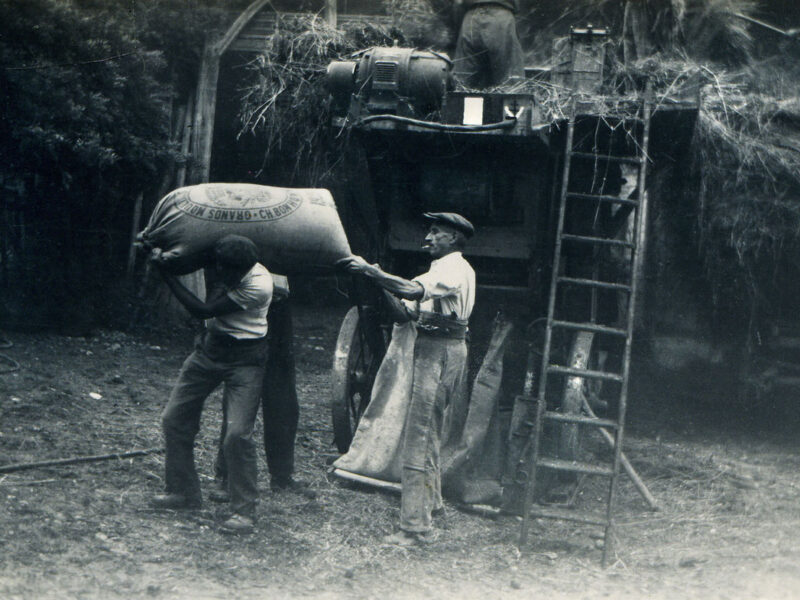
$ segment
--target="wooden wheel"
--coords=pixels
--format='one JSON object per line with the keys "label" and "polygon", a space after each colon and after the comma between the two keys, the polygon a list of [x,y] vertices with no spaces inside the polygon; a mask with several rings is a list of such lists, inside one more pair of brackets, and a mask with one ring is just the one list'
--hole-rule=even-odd
{"label": "wooden wheel", "polygon": [[370,399],[373,382],[383,356],[372,340],[374,332],[366,331],[357,307],[352,307],[345,316],[338,335],[332,371],[332,395],[331,408],[335,443],[339,452],[344,453],[348,450],[359,421]]}

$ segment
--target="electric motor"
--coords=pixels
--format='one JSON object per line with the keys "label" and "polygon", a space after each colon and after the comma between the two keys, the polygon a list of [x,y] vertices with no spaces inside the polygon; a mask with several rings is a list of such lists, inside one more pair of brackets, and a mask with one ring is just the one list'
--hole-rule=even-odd
{"label": "electric motor", "polygon": [[326,78],[328,88],[334,99],[333,110],[335,114],[343,115],[349,112],[353,116],[375,114],[395,114],[405,116],[422,117],[441,107],[445,94],[452,86],[451,69],[452,63],[446,55],[431,51],[393,47],[376,47],[363,51],[347,61],[334,61],[328,66]]}

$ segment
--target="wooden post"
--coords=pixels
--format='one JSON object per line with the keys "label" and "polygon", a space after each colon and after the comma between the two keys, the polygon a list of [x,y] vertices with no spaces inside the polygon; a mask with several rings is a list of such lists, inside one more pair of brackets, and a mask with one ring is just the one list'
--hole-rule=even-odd
{"label": "wooden post", "polygon": [[132,276],[134,271],[137,248],[135,247],[136,236],[139,231],[142,210],[143,198],[143,192],[140,192],[137,197],[135,202],[132,223],[131,234],[126,273],[129,280]]}
{"label": "wooden post", "polygon": [[209,182],[212,143],[216,104],[217,88],[221,55],[217,53],[214,44],[207,41],[204,48],[199,77],[197,86],[194,117],[192,132],[191,150],[192,162],[189,179],[192,184]]}
{"label": "wooden post", "polygon": [[186,184],[187,162],[191,160],[190,149],[192,126],[194,111],[194,96],[190,94],[186,104],[183,123],[181,133],[181,160],[176,171],[175,184],[176,188],[182,187]]}
{"label": "wooden post", "polygon": [[338,13],[337,0],[325,0],[325,18],[328,24],[333,28],[337,28],[338,20]]}

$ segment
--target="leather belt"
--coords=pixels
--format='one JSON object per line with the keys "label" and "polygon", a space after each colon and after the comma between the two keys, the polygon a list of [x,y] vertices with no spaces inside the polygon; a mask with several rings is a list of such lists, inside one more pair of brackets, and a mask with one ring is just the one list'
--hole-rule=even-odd
{"label": "leather belt", "polygon": [[440,314],[422,311],[416,325],[418,334],[449,339],[466,339],[468,331],[468,322],[465,320],[450,318]]}

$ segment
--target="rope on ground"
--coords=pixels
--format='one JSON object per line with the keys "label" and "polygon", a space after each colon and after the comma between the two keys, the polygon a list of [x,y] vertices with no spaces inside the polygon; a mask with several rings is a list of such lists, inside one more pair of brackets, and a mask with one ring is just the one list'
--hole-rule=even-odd
{"label": "rope on ground", "polygon": [[[8,365],[5,367],[0,367],[0,374],[4,374],[16,371],[20,369],[20,364],[8,355],[0,353],[0,364]],[[14,344],[0,333],[0,348],[4,349],[12,347]]]}

